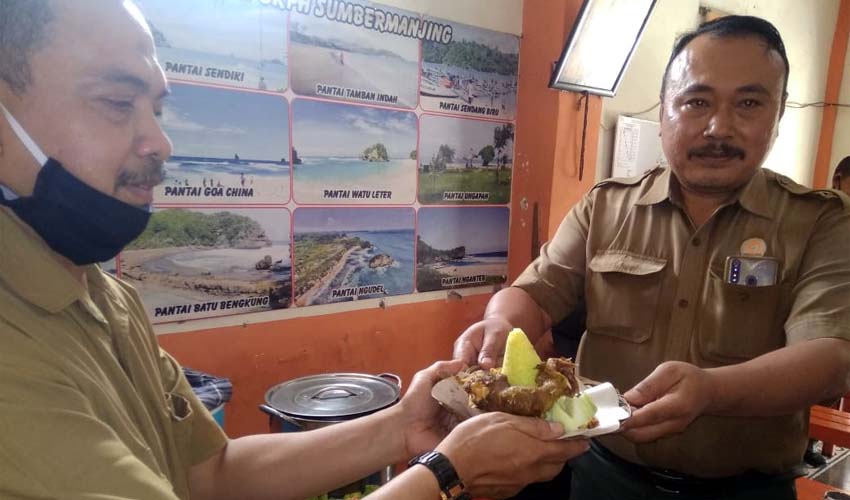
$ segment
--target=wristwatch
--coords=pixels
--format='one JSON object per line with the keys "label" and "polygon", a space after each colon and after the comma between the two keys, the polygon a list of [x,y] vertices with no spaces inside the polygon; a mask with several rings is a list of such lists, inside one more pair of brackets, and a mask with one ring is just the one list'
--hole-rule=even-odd
{"label": "wristwatch", "polygon": [[458,476],[454,467],[445,455],[436,451],[430,451],[413,458],[408,465],[413,466],[419,464],[423,465],[429,469],[436,477],[440,489],[441,500],[471,500],[470,494],[466,491],[464,483]]}

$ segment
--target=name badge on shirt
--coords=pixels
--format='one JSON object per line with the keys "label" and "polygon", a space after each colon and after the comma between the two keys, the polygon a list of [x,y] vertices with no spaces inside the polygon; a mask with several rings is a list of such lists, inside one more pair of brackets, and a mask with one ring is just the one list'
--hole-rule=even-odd
{"label": "name badge on shirt", "polygon": [[726,257],[725,270],[725,281],[730,284],[751,287],[758,287],[771,286],[776,284],[778,279],[779,262],[776,258],[741,255],[735,255]]}

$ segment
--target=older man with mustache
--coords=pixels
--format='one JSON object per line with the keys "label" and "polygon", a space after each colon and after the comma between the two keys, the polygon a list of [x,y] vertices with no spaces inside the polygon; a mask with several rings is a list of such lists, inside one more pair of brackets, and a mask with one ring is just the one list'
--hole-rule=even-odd
{"label": "older man with mustache", "polygon": [[248,499],[302,499],[350,483],[390,464],[416,457],[410,468],[369,498],[417,500],[468,499],[470,494],[504,497],[528,483],[554,476],[568,459],[585,450],[588,443],[558,440],[564,429],[541,420],[496,414],[473,418],[448,431],[443,413],[429,394],[433,383],[461,368],[460,362],[439,363],[419,373],[398,405],[373,415],[311,432],[252,436],[229,440],[193,394],[176,361],[159,348],[136,291],[94,265],[111,258],[146,228],[154,186],[163,180],[162,166],[172,148],[158,121],[168,89],[157,60],[151,31],[139,10],[127,0],[1,0],[0,5],[0,323],[0,498],[105,500]]}
{"label": "older man with mustache", "polygon": [[781,36],[769,22],[749,16],[729,16],[706,24],[677,40],[663,79],[660,114],[662,146],[671,168],[657,168],[640,178],[608,180],[596,186],[569,213],[551,241],[512,286],[491,298],[483,320],[467,329],[455,343],[455,356],[487,367],[498,363],[510,327],[520,326],[535,340],[584,300],[587,308],[587,329],[577,354],[581,375],[614,383],[636,409],[622,434],[595,440],[590,452],[572,461],[573,500],[673,499],[794,499],[794,476],[806,445],[808,406],[846,393],[850,387],[850,213],[846,198],[830,190],[812,190],[761,166],[776,137],[786,100],[789,66]]}

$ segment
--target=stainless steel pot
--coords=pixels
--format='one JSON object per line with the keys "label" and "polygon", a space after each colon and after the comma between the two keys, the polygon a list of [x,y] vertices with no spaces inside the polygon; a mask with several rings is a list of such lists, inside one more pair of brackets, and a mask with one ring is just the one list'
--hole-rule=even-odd
{"label": "stainless steel pot", "polygon": [[[273,386],[265,393],[265,404],[259,405],[260,410],[269,415],[270,432],[293,432],[313,430],[368,415],[389,407],[398,402],[402,384],[400,377],[394,374],[386,373],[375,375],[352,373],[330,373],[299,378]],[[362,480],[329,493],[332,497],[363,490],[368,485],[383,485],[394,476],[393,466],[389,466]]]}

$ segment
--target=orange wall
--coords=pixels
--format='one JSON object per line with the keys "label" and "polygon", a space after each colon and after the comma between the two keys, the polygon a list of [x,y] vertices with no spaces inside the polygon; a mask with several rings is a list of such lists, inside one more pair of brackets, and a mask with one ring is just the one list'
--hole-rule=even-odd
{"label": "orange wall", "polygon": [[[843,74],[843,68],[850,35],[850,0],[841,0],[829,61],[824,101],[835,103],[839,101],[839,97]],[[828,106],[823,109],[823,114],[815,166],[812,182],[812,186],[816,188],[831,187],[830,162],[838,108],[834,106]]]}
{"label": "orange wall", "polygon": [[[480,318],[490,294],[484,294],[453,300],[441,300],[310,317],[160,336],[160,344],[186,366],[230,378],[234,385],[234,398],[225,411],[225,427],[231,437],[268,431],[268,418],[256,408],[264,399],[264,392],[277,383],[315,373],[350,371],[376,374],[387,371],[401,375],[406,385],[415,372],[436,360],[450,358],[452,342],[464,328]],[[576,95],[552,91],[547,86],[553,62],[557,60],[582,0],[525,0],[524,4],[512,201],[509,265],[512,278],[527,265],[531,257],[531,208],[534,201],[540,205],[540,242],[544,241],[569,208],[593,183],[600,114],[600,101],[591,97],[584,182],[577,181],[577,162],[583,112],[576,107]],[[528,210],[521,209],[522,197],[529,201]]]}

